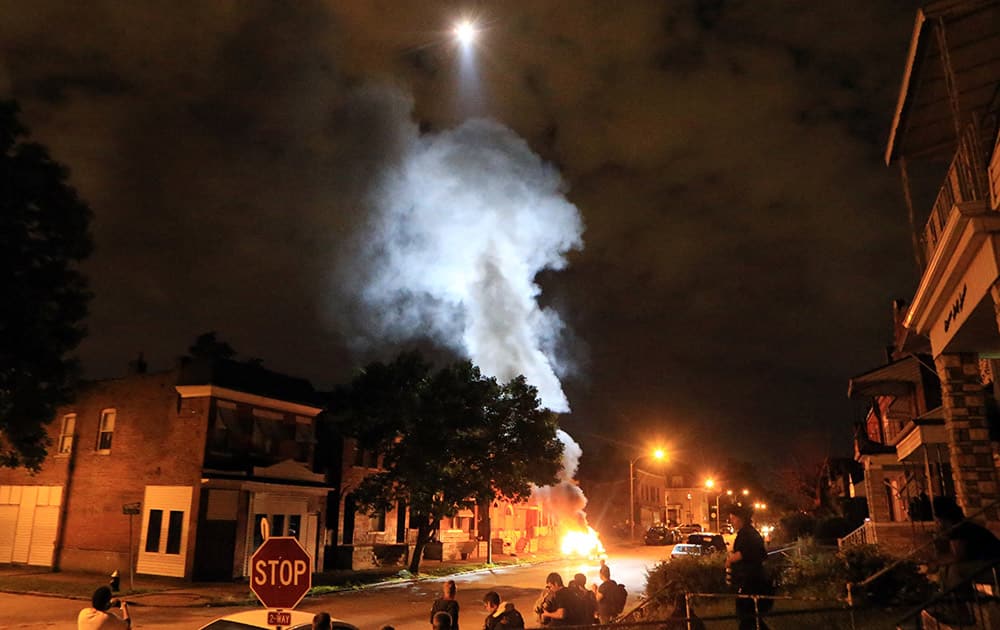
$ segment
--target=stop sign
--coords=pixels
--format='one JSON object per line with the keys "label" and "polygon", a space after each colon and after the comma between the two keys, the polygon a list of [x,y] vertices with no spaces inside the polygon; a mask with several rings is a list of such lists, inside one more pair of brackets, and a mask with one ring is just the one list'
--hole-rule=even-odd
{"label": "stop sign", "polygon": [[293,609],[311,588],[311,558],[295,537],[269,537],[251,556],[250,588],[266,608]]}

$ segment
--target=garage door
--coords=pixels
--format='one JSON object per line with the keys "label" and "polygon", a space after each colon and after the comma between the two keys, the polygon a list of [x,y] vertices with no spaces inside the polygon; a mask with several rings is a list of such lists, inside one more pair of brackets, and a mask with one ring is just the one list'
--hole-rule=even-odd
{"label": "garage door", "polygon": [[58,529],[62,490],[62,486],[0,486],[0,563],[18,563],[42,566],[52,566],[55,544]]}

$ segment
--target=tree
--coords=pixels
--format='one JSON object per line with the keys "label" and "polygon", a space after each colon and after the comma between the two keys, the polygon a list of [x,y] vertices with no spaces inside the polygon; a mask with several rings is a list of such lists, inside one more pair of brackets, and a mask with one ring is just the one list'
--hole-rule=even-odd
{"label": "tree", "polygon": [[76,266],[91,253],[92,245],[89,230],[91,211],[68,183],[69,169],[52,160],[44,146],[26,140],[29,131],[18,121],[19,107],[12,101],[0,101],[0,465],[9,467],[24,466],[37,471],[45,458],[50,441],[45,426],[51,422],[58,406],[72,400],[72,385],[79,371],[78,361],[70,355],[87,333],[83,324],[90,296],[86,279]]}
{"label": "tree", "polygon": [[370,513],[391,509],[397,502],[407,505],[418,535],[409,570],[417,573],[423,551],[439,521],[479,502],[491,501],[499,494],[514,499],[526,497],[532,484],[552,484],[560,464],[562,446],[556,437],[555,415],[540,408],[536,390],[519,378],[502,386],[468,362],[457,362],[436,371],[417,353],[404,353],[388,364],[377,362],[366,367],[350,384],[335,392],[333,414],[340,433],[357,439],[361,447],[381,454],[380,470],[364,478],[352,493],[359,508]]}
{"label": "tree", "polygon": [[[474,495],[482,515],[486,539],[490,538],[491,526],[489,506],[498,495],[515,502],[529,498],[533,485],[550,485],[558,481],[556,477],[562,466],[563,443],[555,437],[558,427],[555,414],[541,407],[536,388],[529,385],[522,375],[494,390],[496,395],[487,407],[482,431],[471,435],[468,443],[474,445],[476,450],[470,453],[469,470],[473,470]],[[488,561],[492,561],[491,545],[487,555]]]}
{"label": "tree", "polygon": [[194,359],[223,360],[232,360],[237,354],[230,344],[217,338],[217,331],[209,331],[198,336],[188,350],[190,357]]}

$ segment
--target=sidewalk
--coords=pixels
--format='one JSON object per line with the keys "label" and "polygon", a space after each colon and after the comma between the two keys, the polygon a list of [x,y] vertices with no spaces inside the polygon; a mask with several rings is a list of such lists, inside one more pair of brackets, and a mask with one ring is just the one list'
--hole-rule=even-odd
{"label": "sidewalk", "polygon": [[[128,574],[121,576],[121,590],[115,596],[126,598],[131,605],[169,607],[253,606],[257,601],[246,581],[226,582],[189,582],[182,579],[157,576],[136,575],[133,581],[134,589],[130,588]],[[108,584],[109,575],[80,571],[67,571],[53,572],[45,568],[15,565],[0,565],[0,592],[68,598],[89,601],[94,590],[99,586]],[[439,561],[424,561],[420,564],[422,572],[418,577],[398,577],[403,567],[390,567],[372,570],[354,571],[333,571],[314,574],[311,596],[343,589],[369,588],[392,582],[437,579],[444,576],[483,570],[483,563],[469,560]],[[527,554],[519,557],[507,556],[496,556],[494,566],[511,566],[544,562],[555,557],[545,554]]]}

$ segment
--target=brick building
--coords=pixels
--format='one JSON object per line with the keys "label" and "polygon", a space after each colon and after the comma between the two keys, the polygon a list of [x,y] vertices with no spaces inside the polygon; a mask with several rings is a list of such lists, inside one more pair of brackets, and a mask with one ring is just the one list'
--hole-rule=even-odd
{"label": "brick building", "polygon": [[[49,429],[53,444],[40,473],[0,468],[0,561],[57,567],[127,573],[131,557],[136,573],[199,579],[228,579],[247,575],[247,560],[260,541],[260,519],[269,518],[272,535],[295,535],[322,567],[325,504],[330,490],[323,474],[313,472],[315,419],[321,410],[310,383],[249,365],[230,362],[191,362],[169,371],[90,383],[81,388],[75,402],[60,409]],[[137,508],[135,516],[124,514],[129,505]]]}

